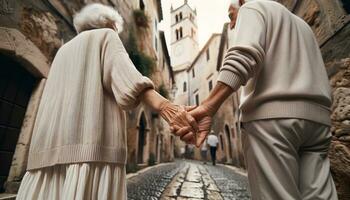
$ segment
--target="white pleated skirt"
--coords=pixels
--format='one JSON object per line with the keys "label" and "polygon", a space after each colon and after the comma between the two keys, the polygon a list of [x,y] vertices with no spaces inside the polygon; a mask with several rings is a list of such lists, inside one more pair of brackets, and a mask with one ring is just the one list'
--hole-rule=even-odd
{"label": "white pleated skirt", "polygon": [[101,200],[127,200],[126,183],[126,178],[125,165],[86,163],[82,163],[80,164],[60,165],[26,172],[21,183],[20,188],[18,192],[17,199],[22,200]]}

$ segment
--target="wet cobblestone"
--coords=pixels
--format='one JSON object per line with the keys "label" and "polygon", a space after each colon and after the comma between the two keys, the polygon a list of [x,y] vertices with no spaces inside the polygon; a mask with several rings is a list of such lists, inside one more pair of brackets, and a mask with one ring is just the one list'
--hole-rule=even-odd
{"label": "wet cobblestone", "polygon": [[204,165],[207,170],[216,183],[217,186],[220,190],[221,194],[224,198],[224,200],[249,200],[250,198],[250,194],[249,190],[247,177],[244,176],[240,174],[236,173],[232,170],[223,166]]}
{"label": "wet cobblestone", "polygon": [[213,200],[219,200],[223,199],[228,200],[246,200],[250,199],[248,187],[247,177],[238,173],[231,169],[224,166],[219,166],[203,165],[201,162],[185,160],[177,160],[176,162],[156,167],[128,180],[127,188],[128,190],[128,200],[154,200],[158,199],[169,200],[188,200],[192,199]]}
{"label": "wet cobblestone", "polygon": [[169,184],[172,179],[185,164],[180,162],[176,162],[174,163],[170,163],[166,165],[159,166],[149,170],[135,177],[128,179],[127,186],[128,200],[155,200],[159,199],[166,186]]}

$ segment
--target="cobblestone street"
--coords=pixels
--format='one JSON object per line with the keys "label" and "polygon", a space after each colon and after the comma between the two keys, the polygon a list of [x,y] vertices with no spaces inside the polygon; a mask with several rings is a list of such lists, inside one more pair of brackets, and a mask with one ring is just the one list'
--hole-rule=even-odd
{"label": "cobblestone street", "polygon": [[247,180],[245,175],[225,166],[220,165],[214,166],[208,164],[204,166],[201,162],[184,160],[179,160],[175,162],[155,167],[129,179],[127,187],[128,191],[128,199],[133,200],[163,199],[166,200],[191,200],[201,199],[218,200],[222,199],[226,200],[241,200],[250,199]]}

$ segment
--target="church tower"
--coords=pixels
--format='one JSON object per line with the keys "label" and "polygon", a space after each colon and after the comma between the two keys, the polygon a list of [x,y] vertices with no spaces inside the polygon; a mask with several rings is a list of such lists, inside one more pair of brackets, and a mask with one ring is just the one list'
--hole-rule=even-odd
{"label": "church tower", "polygon": [[185,0],[183,5],[175,9],[171,8],[171,58],[173,69],[175,73],[179,71],[185,70],[191,64],[195,57],[198,53],[199,49],[198,45],[197,26],[197,14],[196,10],[191,8],[188,4],[188,0]]}

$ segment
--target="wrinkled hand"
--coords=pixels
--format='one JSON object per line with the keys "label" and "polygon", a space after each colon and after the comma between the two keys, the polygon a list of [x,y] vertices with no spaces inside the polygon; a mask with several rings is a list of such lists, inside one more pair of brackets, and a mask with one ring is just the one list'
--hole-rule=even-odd
{"label": "wrinkled hand", "polygon": [[175,135],[180,136],[181,140],[185,134],[192,133],[192,135],[196,135],[194,134],[198,132],[198,126],[196,120],[187,112],[192,110],[196,107],[190,106],[192,107],[186,106],[179,106],[167,101],[162,104],[160,110],[160,115],[167,121],[171,128],[173,128],[177,130],[176,132],[173,132]]}
{"label": "wrinkled hand", "polygon": [[210,108],[203,105],[201,105],[189,111],[189,114],[194,117],[198,124],[198,131],[199,132],[195,133],[188,131],[185,133],[183,133],[183,128],[182,130],[175,126],[171,126],[171,131],[175,133],[176,134],[180,133],[182,134],[181,139],[185,142],[190,144],[194,144],[198,147],[200,147],[206,138],[210,131],[211,126],[212,122],[212,117],[211,113]]}

